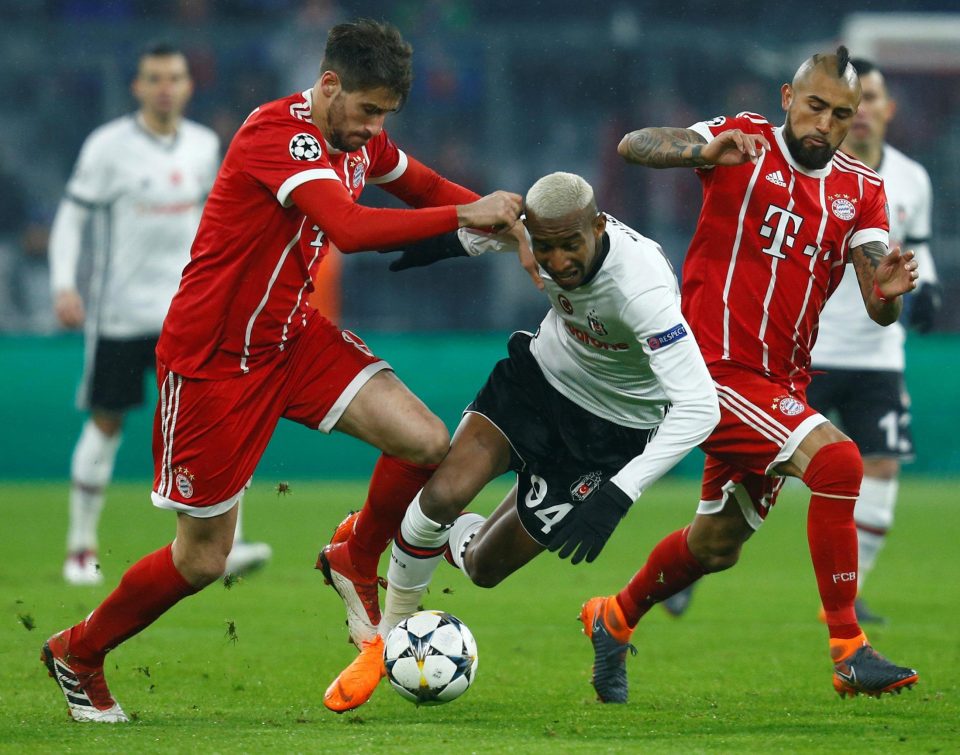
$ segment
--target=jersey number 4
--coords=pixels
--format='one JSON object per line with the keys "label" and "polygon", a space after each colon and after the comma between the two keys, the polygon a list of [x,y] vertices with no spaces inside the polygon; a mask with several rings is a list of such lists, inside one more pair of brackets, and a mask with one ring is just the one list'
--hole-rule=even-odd
{"label": "jersey number 4", "polygon": [[545,534],[549,534],[554,526],[562,520],[573,508],[573,503],[561,503],[540,507],[544,502],[547,496],[548,488],[546,480],[538,475],[530,474],[530,480],[531,486],[524,499],[524,503],[543,524],[541,531]]}

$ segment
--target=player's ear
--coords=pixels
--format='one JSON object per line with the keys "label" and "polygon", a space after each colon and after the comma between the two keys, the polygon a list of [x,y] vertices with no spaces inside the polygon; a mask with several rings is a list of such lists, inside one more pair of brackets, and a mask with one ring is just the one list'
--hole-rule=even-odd
{"label": "player's ear", "polygon": [[789,110],[793,100],[794,93],[791,84],[786,83],[781,86],[781,107],[785,112]]}
{"label": "player's ear", "polygon": [[596,238],[599,240],[602,236],[605,230],[606,224],[606,215],[602,212],[598,210],[597,216],[594,222],[594,230]]}
{"label": "player's ear", "polygon": [[341,80],[336,72],[328,70],[322,73],[319,80],[320,88],[323,95],[328,98],[334,97],[342,88]]}
{"label": "player's ear", "polygon": [[887,122],[891,121],[895,115],[897,110],[897,101],[892,98],[888,96],[887,103],[887,109],[886,118]]}

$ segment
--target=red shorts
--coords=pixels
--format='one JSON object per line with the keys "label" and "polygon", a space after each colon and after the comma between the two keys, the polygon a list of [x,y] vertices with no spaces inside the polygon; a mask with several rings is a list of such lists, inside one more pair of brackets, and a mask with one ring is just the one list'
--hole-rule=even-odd
{"label": "red shorts", "polygon": [[739,488],[737,498],[748,524],[757,529],[774,503],[784,478],[771,474],[772,467],[791,458],[801,442],[813,429],[828,420],[807,404],[804,393],[792,393],[781,385],[750,370],[724,363],[709,366],[718,394],[720,406],[720,422],[700,447],[707,455],[702,481],[701,501],[697,513],[708,514],[719,512],[732,492]]}
{"label": "red shorts", "polygon": [[155,506],[187,512],[197,517],[211,517],[226,512],[235,505],[258,463],[281,416],[329,434],[361,387],[376,373],[390,366],[375,356],[359,338],[348,331],[341,331],[322,316],[315,315],[294,343],[269,363],[238,377],[216,380],[183,378],[158,361],[157,372],[160,395],[154,423],[153,447],[155,478],[152,499]]}

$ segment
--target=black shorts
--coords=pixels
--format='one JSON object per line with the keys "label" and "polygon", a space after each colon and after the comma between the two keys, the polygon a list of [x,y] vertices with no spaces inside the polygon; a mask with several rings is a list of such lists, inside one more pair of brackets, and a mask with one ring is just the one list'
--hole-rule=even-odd
{"label": "black shorts", "polygon": [[863,457],[893,457],[903,461],[911,460],[914,454],[911,430],[910,399],[902,372],[893,371],[832,369],[814,375],[806,393],[809,404],[826,416],[833,414],[839,418],[839,426],[858,446]]}
{"label": "black shorts", "polygon": [[508,343],[508,358],[498,362],[487,381],[466,411],[483,415],[499,428],[511,445],[511,469],[517,473],[518,483],[517,507],[521,522],[530,536],[542,545],[547,545],[553,528],[570,511],[642,451],[657,429],[628,428],[600,418],[566,398],[547,382],[529,348],[531,334],[514,332]]}
{"label": "black shorts", "polygon": [[158,335],[126,339],[99,338],[96,342],[92,360],[85,371],[80,403],[82,407],[119,413],[142,404],[144,399],[144,378],[147,373],[155,380],[156,362],[155,351]]}

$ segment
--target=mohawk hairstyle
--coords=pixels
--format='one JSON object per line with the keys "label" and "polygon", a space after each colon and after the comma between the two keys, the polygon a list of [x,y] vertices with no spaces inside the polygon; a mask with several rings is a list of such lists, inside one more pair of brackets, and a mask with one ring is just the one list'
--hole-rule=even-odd
{"label": "mohawk hairstyle", "polygon": [[850,61],[850,56],[848,48],[841,44],[836,50],[837,64],[837,75],[842,78]]}

